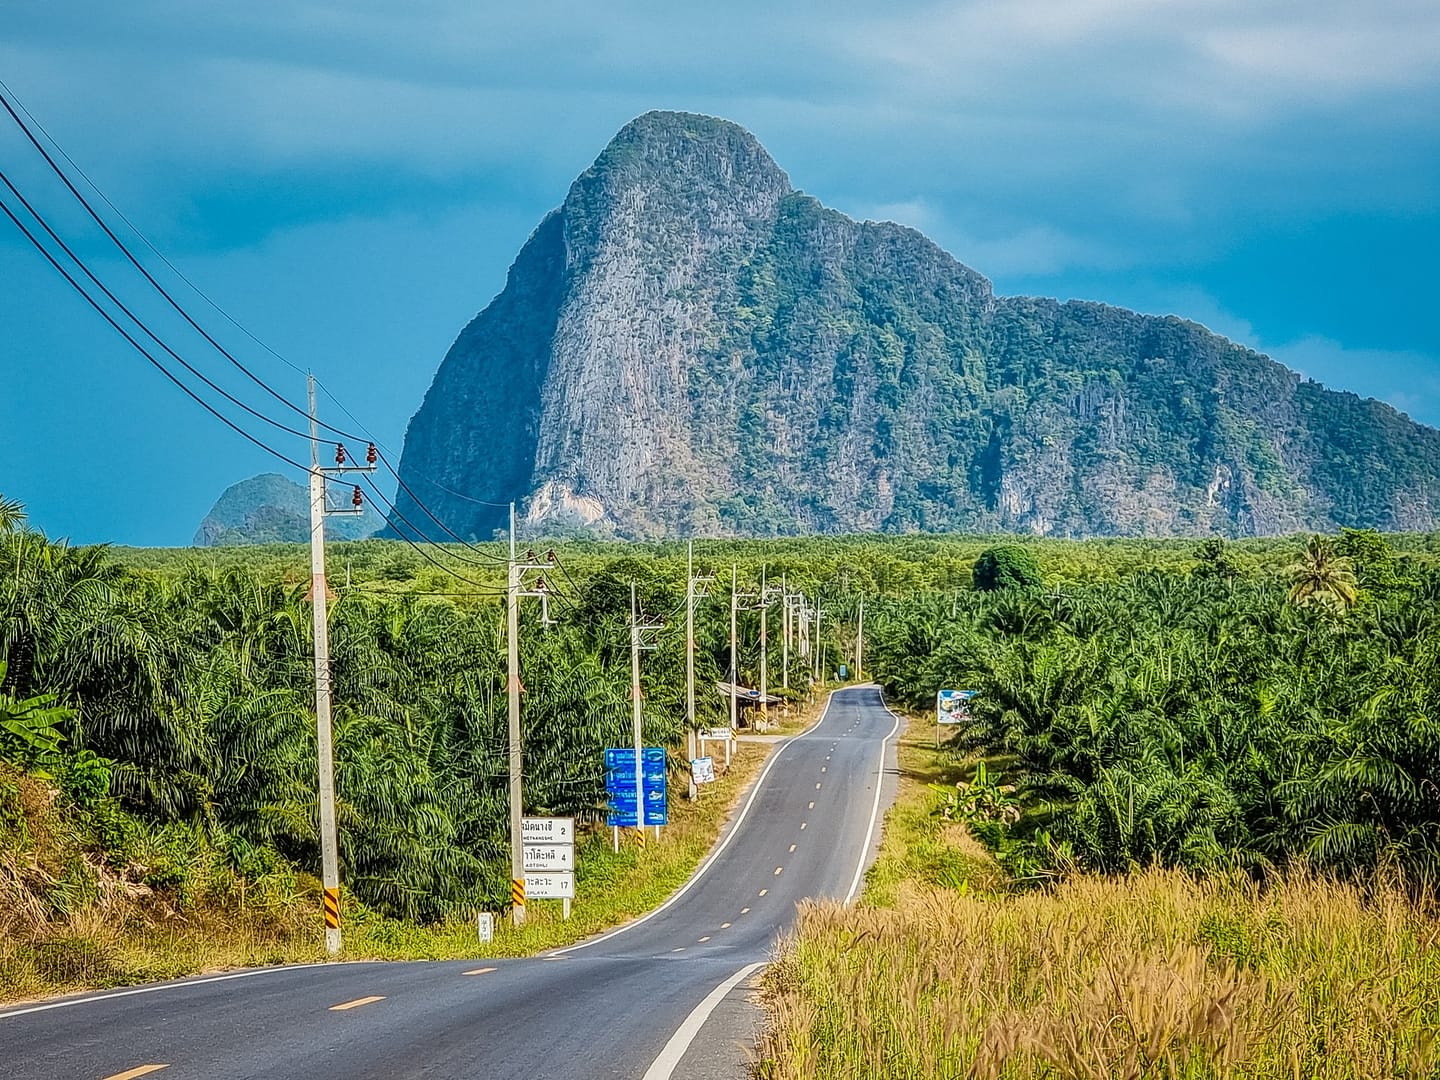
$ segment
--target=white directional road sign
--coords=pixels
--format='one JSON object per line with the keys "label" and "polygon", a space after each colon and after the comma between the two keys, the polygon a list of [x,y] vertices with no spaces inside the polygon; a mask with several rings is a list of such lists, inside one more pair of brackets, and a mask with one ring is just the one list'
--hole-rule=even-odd
{"label": "white directional road sign", "polygon": [[522,821],[522,842],[526,844],[544,843],[549,844],[574,844],[574,819],[569,817],[524,817]]}
{"label": "white directional road sign", "polygon": [[570,872],[527,873],[525,878],[527,898],[534,899],[574,899],[574,874]]}
{"label": "white directional road sign", "polygon": [[541,871],[569,871],[574,869],[574,847],[569,845],[541,845],[524,844],[522,850],[523,868],[527,873],[532,870]]}

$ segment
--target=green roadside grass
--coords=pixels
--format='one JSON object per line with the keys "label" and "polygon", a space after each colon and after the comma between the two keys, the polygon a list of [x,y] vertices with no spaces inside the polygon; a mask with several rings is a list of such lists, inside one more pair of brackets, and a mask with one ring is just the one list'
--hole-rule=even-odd
{"label": "green roadside grass", "polygon": [[1120,876],[1075,875],[1051,888],[1016,889],[964,827],[936,815],[940,795],[928,786],[968,779],[975,763],[934,749],[933,728],[917,721],[899,742],[900,788],[886,820],[882,846],[859,905],[807,904],[764,982],[769,1021],[753,1067],[759,1080],[961,1080],[1039,1080],[1045,1078],[1152,1080],[1363,1080],[1440,1077],[1440,926],[1432,903],[1419,903],[1383,879],[1359,887],[1297,872],[1260,881],[1238,873],[1200,877],[1155,868]]}
{"label": "green roadside grass", "polygon": [[[29,918],[0,918],[0,1003],[248,967],[325,960],[317,881],[308,878],[290,895],[169,906],[157,897],[127,897],[119,887],[90,896],[61,918],[46,918],[37,911]],[[432,960],[522,957],[564,947],[653,911],[684,883],[713,848],[777,744],[741,742],[733,753],[730,767],[702,789],[696,802],[675,798],[658,843],[649,829],[644,851],[623,834],[619,853],[612,849],[611,830],[598,825],[576,837],[576,896],[569,921],[563,919],[561,901],[530,901],[524,927],[513,927],[507,913],[496,912],[493,941],[480,943],[474,913],[431,926],[392,919],[353,903],[344,905],[344,956],[346,960]],[[0,906],[25,898],[25,875],[37,870],[0,861]],[[787,725],[787,734],[804,729],[819,716],[824,697]]]}

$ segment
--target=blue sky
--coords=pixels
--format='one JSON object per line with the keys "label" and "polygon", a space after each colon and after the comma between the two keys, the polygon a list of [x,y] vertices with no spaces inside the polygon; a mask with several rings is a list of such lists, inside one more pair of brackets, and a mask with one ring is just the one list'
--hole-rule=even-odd
{"label": "blue sky", "polygon": [[[992,0],[956,3],[494,3],[460,0],[252,3],[237,7],[137,0],[126,5],[9,1],[0,75],[127,215],[196,282],[256,334],[321,380],[395,451],[443,354],[464,323],[494,295],[523,239],[621,125],[648,108],[686,109],[725,116],[753,130],[800,188],[853,215],[914,224],[1007,292],[1079,297],[1193,318],[1330,385],[1387,400],[1424,422],[1440,425],[1440,322],[1432,316],[1440,222],[1440,6],[1429,0],[1266,2],[1259,0]],[[223,487],[276,464],[182,398],[87,310],[3,221],[0,244],[0,492],[26,502],[38,527],[82,541],[183,545]],[[138,289],[11,130],[0,131],[0,163],[108,278],[220,380],[242,389]],[[253,346],[243,358],[300,402],[302,377]]]}

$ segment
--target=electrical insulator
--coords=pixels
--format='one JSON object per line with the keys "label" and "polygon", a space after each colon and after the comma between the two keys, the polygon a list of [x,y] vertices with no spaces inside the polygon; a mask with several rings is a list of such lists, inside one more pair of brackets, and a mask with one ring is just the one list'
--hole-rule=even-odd
{"label": "electrical insulator", "polygon": [[536,559],[533,549],[528,549],[526,555],[526,561],[530,563],[534,563]]}
{"label": "electrical insulator", "polygon": [[556,564],[557,560],[557,556],[553,549],[552,549],[547,552],[547,561],[552,565]]}
{"label": "electrical insulator", "polygon": [[346,459],[346,452],[343,444],[336,444],[335,461],[338,466],[344,466]]}
{"label": "electrical insulator", "polygon": [[547,587],[543,576],[537,577],[536,586],[537,591],[544,593],[546,591]]}
{"label": "electrical insulator", "polygon": [[366,458],[368,464],[374,466],[378,457],[378,453],[375,445],[372,441],[368,446]]}
{"label": "electrical insulator", "polygon": [[360,487],[357,485],[353,487],[352,500],[352,504],[357,509],[361,508],[363,504],[363,495]]}

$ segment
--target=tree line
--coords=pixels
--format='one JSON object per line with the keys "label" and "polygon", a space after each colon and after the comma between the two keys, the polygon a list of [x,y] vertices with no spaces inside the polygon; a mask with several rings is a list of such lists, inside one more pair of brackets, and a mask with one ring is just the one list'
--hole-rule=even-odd
{"label": "tree line", "polygon": [[[1275,865],[1300,860],[1348,875],[1393,866],[1418,886],[1440,883],[1440,570],[1424,560],[1397,556],[1384,536],[1348,529],[1339,538],[1311,537],[1283,573],[1246,573],[1223,541],[1203,541],[1185,572],[1144,571],[1122,579],[1044,582],[1030,556],[1001,553],[976,562],[976,581],[990,586],[945,597],[894,598],[874,605],[870,657],[892,693],[916,709],[932,709],[939,688],[976,689],[972,725],[957,736],[955,746],[990,756],[991,770],[975,780],[991,798],[966,789],[953,803],[991,808],[973,826],[1021,874],[1044,875],[1069,864],[1109,872],[1156,864],[1200,870]],[[997,767],[1015,781],[998,801],[1017,800],[1031,810],[1022,825],[993,810]]]}

